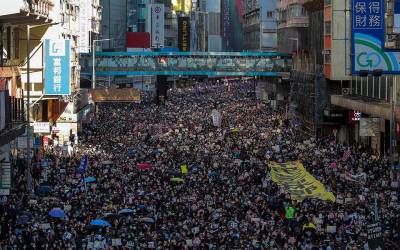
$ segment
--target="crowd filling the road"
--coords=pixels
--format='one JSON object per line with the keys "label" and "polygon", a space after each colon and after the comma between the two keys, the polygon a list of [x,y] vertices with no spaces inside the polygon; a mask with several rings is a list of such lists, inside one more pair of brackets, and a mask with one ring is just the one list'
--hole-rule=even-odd
{"label": "crowd filling the road", "polygon": [[[98,112],[91,115],[90,120],[84,127],[72,154],[68,155],[58,147],[50,147],[39,162],[34,164],[33,173],[35,192],[34,196],[27,194],[24,163],[14,170],[14,187],[8,201],[0,206],[0,249],[6,249],[331,249],[369,249],[367,225],[374,223],[377,216],[382,226],[381,240],[387,249],[395,249],[400,243],[398,183],[393,176],[387,159],[373,156],[368,149],[360,145],[340,145],[333,136],[318,140],[304,135],[287,118],[286,108],[272,109],[267,103],[259,102],[247,95],[248,87],[238,84],[228,88],[224,85],[202,88],[173,90],[165,104],[159,106],[146,102],[139,104],[98,104]],[[281,162],[298,161],[336,197],[335,202],[316,199],[292,200],[286,189],[272,181],[269,162]],[[216,109],[222,116],[221,127],[214,126],[210,115]]]}

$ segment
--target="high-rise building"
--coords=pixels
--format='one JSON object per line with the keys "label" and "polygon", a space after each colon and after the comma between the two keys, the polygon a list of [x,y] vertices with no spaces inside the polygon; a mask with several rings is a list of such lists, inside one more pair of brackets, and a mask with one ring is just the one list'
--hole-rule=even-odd
{"label": "high-rise building", "polygon": [[307,49],[308,43],[307,28],[309,24],[309,19],[308,14],[302,3],[308,2],[308,0],[278,0],[277,4],[277,8],[278,32],[278,51],[282,52],[293,53],[299,53]]}
{"label": "high-rise building", "polygon": [[127,31],[130,32],[145,32],[146,30],[146,23],[147,11],[146,11],[148,0],[127,0]]}
{"label": "high-rise building", "polygon": [[243,51],[243,40],[244,36],[243,35],[244,13],[244,9],[243,0],[221,0],[221,22],[222,28],[221,32],[222,38],[222,50],[227,52],[232,51],[232,52],[237,51]]}
{"label": "high-rise building", "polygon": [[212,51],[217,52],[222,51],[221,13],[221,0],[209,1],[202,0],[198,0],[193,6],[190,14],[191,24],[191,49],[197,51]]}
{"label": "high-rise building", "polygon": [[273,51],[277,50],[277,17],[276,13],[277,5],[277,0],[262,0],[258,1],[250,0],[244,0],[244,12],[243,37],[244,41],[243,48],[244,50],[255,51]]}
{"label": "high-rise building", "polygon": [[101,0],[101,5],[103,8],[101,24],[101,35],[102,39],[111,39],[110,41],[106,41],[101,43],[101,47],[105,50],[120,51],[126,51],[126,43],[127,21],[127,0]]}

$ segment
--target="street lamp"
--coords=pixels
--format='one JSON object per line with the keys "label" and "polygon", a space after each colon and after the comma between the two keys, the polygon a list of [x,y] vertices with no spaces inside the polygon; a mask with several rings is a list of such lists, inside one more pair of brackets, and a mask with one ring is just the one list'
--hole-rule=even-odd
{"label": "street lamp", "polygon": [[27,175],[27,186],[28,192],[29,192],[33,193],[32,178],[31,163],[30,150],[31,152],[30,145],[30,137],[29,133],[30,123],[30,29],[40,27],[47,26],[51,26],[61,24],[58,22],[56,23],[48,23],[37,25],[27,25],[27,37],[26,41],[27,55],[27,64],[26,68],[27,80],[26,78],[27,86],[27,119],[26,133],[27,151],[27,167],[26,171],[28,172]]}
{"label": "street lamp", "polygon": [[96,86],[95,73],[95,48],[96,42],[100,42],[113,40],[115,39],[100,39],[96,40],[93,40],[92,43],[92,87],[94,90]]}

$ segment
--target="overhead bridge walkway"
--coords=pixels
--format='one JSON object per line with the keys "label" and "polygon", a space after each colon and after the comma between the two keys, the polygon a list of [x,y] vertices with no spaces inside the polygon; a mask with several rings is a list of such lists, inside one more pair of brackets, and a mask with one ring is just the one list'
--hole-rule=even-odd
{"label": "overhead bridge walkway", "polygon": [[[198,76],[258,76],[279,77],[288,76],[292,65],[292,59],[290,54],[274,52],[169,52],[97,52],[95,55],[95,76],[102,76],[131,75],[165,75]],[[81,74],[88,76],[92,75],[93,67],[93,58],[92,54],[83,54],[81,58]]]}

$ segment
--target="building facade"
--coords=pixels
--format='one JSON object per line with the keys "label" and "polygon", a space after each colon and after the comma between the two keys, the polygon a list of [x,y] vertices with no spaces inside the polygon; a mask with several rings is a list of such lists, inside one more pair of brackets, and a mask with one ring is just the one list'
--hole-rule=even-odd
{"label": "building facade", "polygon": [[[5,81],[11,97],[19,98],[23,97],[26,104],[29,90],[29,120],[32,127],[39,123],[50,123],[50,130],[34,136],[40,138],[47,137],[60,144],[75,143],[80,126],[81,113],[90,107],[82,101],[85,97],[80,90],[80,83],[79,51],[82,47],[78,43],[80,36],[80,0],[42,1],[34,1],[18,0],[6,8],[1,8],[0,12],[2,45],[2,65],[7,67]],[[69,56],[62,71],[54,68],[54,73],[60,76],[53,79],[46,78],[47,73],[52,66],[45,67],[49,57],[50,44],[65,44],[65,50],[55,46],[59,52]],[[92,0],[89,9],[89,16],[83,21],[87,22],[87,39],[86,44],[90,44],[91,33],[97,33],[99,29],[98,20],[101,13],[97,0]],[[57,90],[55,82],[65,76],[62,88],[68,90],[62,94],[50,93],[51,85]],[[30,65],[28,70],[28,55]]]}
{"label": "building facade", "polygon": [[251,51],[276,51],[278,46],[277,41],[277,0],[262,0],[258,1],[250,0],[245,0],[244,3],[244,10],[243,33],[244,44],[243,49]]}
{"label": "building facade", "polygon": [[126,51],[126,44],[127,22],[127,0],[101,0],[100,3],[103,8],[102,14],[101,25],[101,39],[110,39],[112,40],[102,42],[99,46],[105,51]]}
{"label": "building facade", "polygon": [[296,53],[298,54],[307,49],[308,43],[307,28],[309,24],[309,19],[308,14],[303,4],[310,1],[306,0],[278,0],[277,5],[277,12],[278,32],[277,36],[278,42],[278,51],[288,53]]}

